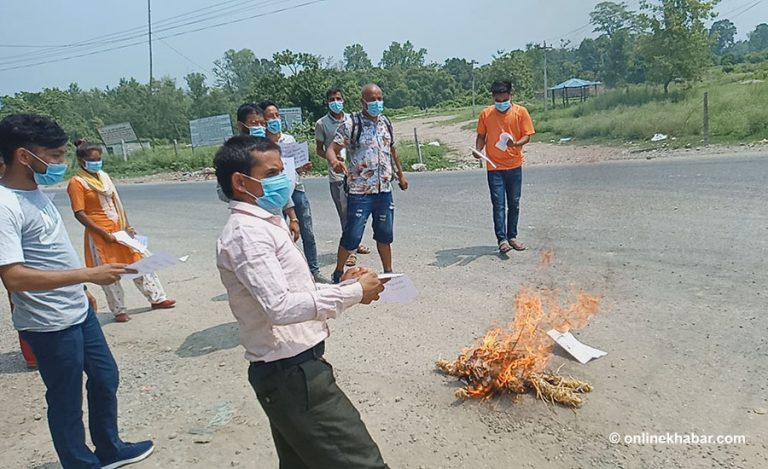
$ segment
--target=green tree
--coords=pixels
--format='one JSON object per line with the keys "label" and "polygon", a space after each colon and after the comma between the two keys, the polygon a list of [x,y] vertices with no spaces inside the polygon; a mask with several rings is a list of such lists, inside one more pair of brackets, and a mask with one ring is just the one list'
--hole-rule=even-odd
{"label": "green tree", "polygon": [[642,19],[652,33],[643,39],[641,46],[642,57],[648,65],[647,78],[654,83],[662,84],[666,96],[670,84],[675,80],[693,81],[699,78],[704,70],[711,62],[708,31],[703,23],[715,16],[714,8],[719,0],[661,0],[657,3],[643,0],[641,7],[645,12]]}
{"label": "green tree", "polygon": [[254,53],[248,49],[244,49],[237,51],[230,49],[225,52],[224,57],[215,61],[213,71],[216,78],[216,85],[222,88],[231,94],[239,98],[244,97],[249,90],[253,81],[268,75],[274,75],[280,72],[280,66],[266,59],[257,59]]}
{"label": "green tree", "polygon": [[635,29],[637,22],[637,18],[635,13],[630,10],[625,2],[617,3],[608,1],[604,1],[597,4],[590,14],[590,22],[594,27],[593,32],[599,32],[609,37],[613,37],[617,31],[628,29]]}
{"label": "green tree", "polygon": [[416,50],[410,41],[401,44],[398,42],[392,42],[388,49],[383,52],[382,58],[380,64],[384,68],[391,68],[399,66],[405,69],[422,66],[424,65],[427,52],[425,48]]}
{"label": "green tree", "polygon": [[529,98],[533,96],[533,81],[530,63],[525,52],[518,50],[509,52],[498,51],[490,64],[481,68],[480,73],[483,78],[481,82],[486,90],[490,90],[491,83],[496,80],[511,80],[515,89],[514,93],[516,97],[520,97]]}
{"label": "green tree", "polygon": [[458,83],[460,87],[466,90],[470,90],[472,86],[473,67],[474,67],[473,63],[463,58],[450,58],[445,61],[443,68],[446,72],[452,76],[454,80]]}
{"label": "green tree", "polygon": [[737,28],[729,19],[723,19],[713,23],[709,31],[709,38],[711,42],[711,49],[714,54],[718,55],[722,55],[726,50],[734,45]]}
{"label": "green tree", "polygon": [[748,35],[748,40],[749,50],[752,52],[757,52],[762,51],[768,49],[768,24],[762,23],[757,25],[754,31],[750,32]]}
{"label": "green tree", "polygon": [[343,53],[344,61],[344,68],[349,71],[366,70],[372,68],[372,63],[367,53],[361,44],[355,44],[346,46]]}

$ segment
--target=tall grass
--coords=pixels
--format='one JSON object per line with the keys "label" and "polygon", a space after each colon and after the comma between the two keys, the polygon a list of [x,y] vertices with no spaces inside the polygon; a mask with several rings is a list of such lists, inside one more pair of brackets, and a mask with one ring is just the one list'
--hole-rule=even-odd
{"label": "tall grass", "polygon": [[647,140],[657,132],[686,141],[701,139],[703,131],[703,96],[707,91],[709,100],[710,136],[713,141],[721,143],[760,140],[768,137],[768,98],[768,82],[763,81],[768,74],[768,66],[737,70],[732,73],[717,71],[710,72],[706,80],[691,87],[677,87],[666,96],[655,87],[637,86],[610,91],[577,105],[556,109],[534,116],[537,131],[557,137],[572,137],[584,140],[609,140],[630,141]]}

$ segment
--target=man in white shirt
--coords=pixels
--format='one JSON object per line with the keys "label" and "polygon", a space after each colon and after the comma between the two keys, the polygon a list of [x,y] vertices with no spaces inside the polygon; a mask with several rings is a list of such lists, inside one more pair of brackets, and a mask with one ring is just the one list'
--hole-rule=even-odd
{"label": "man in white shirt", "polygon": [[292,240],[288,227],[279,213],[290,195],[290,186],[283,169],[280,146],[270,140],[239,136],[229,139],[217,152],[214,162],[217,179],[230,202],[231,215],[217,243],[217,263],[222,282],[227,289],[230,307],[240,326],[240,340],[250,364],[249,380],[269,420],[281,467],[301,469],[315,467],[367,469],[386,468],[379,450],[353,405],[336,384],[331,366],[323,359],[325,341],[330,334],[325,320],[337,317],[344,310],[358,303],[368,304],[376,300],[383,287],[376,274],[365,269],[352,269],[334,286],[316,283],[301,253]]}
{"label": "man in white shirt", "polygon": [[[49,118],[30,114],[9,115],[0,122],[0,153],[7,167],[0,183],[0,277],[13,299],[12,321],[22,338],[29,343],[36,357],[40,375],[46,387],[47,417],[54,446],[64,469],[113,469],[147,458],[153,451],[153,442],[125,443],[119,438],[117,420],[118,369],[94,312],[89,306],[83,283],[88,282],[102,285],[111,284],[130,271],[122,264],[106,264],[92,268],[83,268],[71,243],[60,215],[50,199],[38,186],[58,183],[66,173],[67,137],[64,131]],[[86,445],[82,413],[82,390],[83,372],[88,376],[86,388],[89,412],[89,429],[95,452]]]}

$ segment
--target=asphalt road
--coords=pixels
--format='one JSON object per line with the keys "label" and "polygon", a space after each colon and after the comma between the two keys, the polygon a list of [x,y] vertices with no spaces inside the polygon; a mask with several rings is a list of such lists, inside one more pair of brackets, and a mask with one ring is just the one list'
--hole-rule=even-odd
{"label": "asphalt road", "polygon": [[[473,467],[477,464],[517,467],[764,467],[768,458],[768,344],[767,340],[768,252],[768,156],[744,155],[525,168],[520,233],[530,250],[501,258],[496,251],[484,172],[411,174],[411,190],[396,193],[395,270],[409,272],[421,293],[419,300],[405,306],[382,305],[353,309],[334,322],[327,352],[342,386],[357,405],[391,467]],[[185,265],[162,272],[169,291],[181,304],[172,312],[139,314],[128,325],[104,324],[123,372],[121,396],[124,431],[156,437],[161,447],[145,467],[275,467],[267,424],[246,382],[245,365],[214,264],[214,242],[228,214],[209,183],[120,186],[120,192],[133,225],[150,237],[151,249],[192,256]],[[512,321],[514,293],[526,286],[559,288],[566,294],[582,289],[604,295],[603,310],[578,337],[609,355],[583,366],[559,353],[552,364],[596,386],[578,411],[550,407],[529,396],[517,401],[455,403],[455,382],[432,371],[434,359],[453,358],[494,323]],[[12,332],[5,321],[1,330],[0,387],[4,396],[12,387],[35,389],[2,410],[7,425],[28,427],[33,436],[0,446],[6,460],[43,468],[53,457],[43,422],[23,417],[42,404],[42,388],[35,374],[21,372]],[[314,216],[316,237],[325,274],[330,274],[340,230],[324,178],[306,182]],[[649,434],[745,435],[746,445],[664,445],[612,444],[607,436],[614,431],[622,435]],[[69,214],[65,193],[55,199],[79,248],[81,231]],[[549,270],[538,267],[541,249],[554,249],[556,261]],[[201,425],[212,435],[207,443],[194,443]],[[137,291],[127,288],[130,302],[143,305]],[[375,254],[361,258],[368,266],[379,267]],[[4,425],[0,441],[18,434]]]}

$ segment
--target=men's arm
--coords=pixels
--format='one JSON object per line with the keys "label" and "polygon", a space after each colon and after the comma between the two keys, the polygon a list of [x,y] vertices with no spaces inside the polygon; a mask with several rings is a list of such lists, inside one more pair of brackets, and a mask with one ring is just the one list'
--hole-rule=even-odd
{"label": "men's arm", "polygon": [[261,306],[274,325],[288,325],[307,321],[334,318],[348,305],[359,303],[363,297],[362,285],[358,282],[352,284],[312,291],[291,291],[288,287],[288,281],[276,254],[276,248],[271,239],[256,230],[240,230],[240,238],[233,241],[230,254],[234,268],[234,272],[239,281]]}
{"label": "men's arm", "polygon": [[395,168],[397,177],[399,182],[399,186],[403,191],[408,190],[409,184],[405,176],[403,171],[402,164],[398,156],[397,151],[394,145],[390,148],[392,159],[395,164]]}
{"label": "men's arm", "polygon": [[289,229],[293,237],[294,242],[298,241],[300,237],[300,231],[299,220],[295,211],[295,207],[292,203],[291,207],[284,208],[284,214],[288,217],[289,221]]}
{"label": "men's arm", "polygon": [[481,152],[484,148],[486,144],[486,135],[482,134],[477,134],[475,145],[476,151]]}
{"label": "men's arm", "polygon": [[40,270],[27,267],[20,263],[0,266],[0,276],[6,288],[10,292],[33,291],[42,291],[51,290],[67,286],[84,283],[92,281],[89,269],[84,268],[80,269],[52,271]]}

